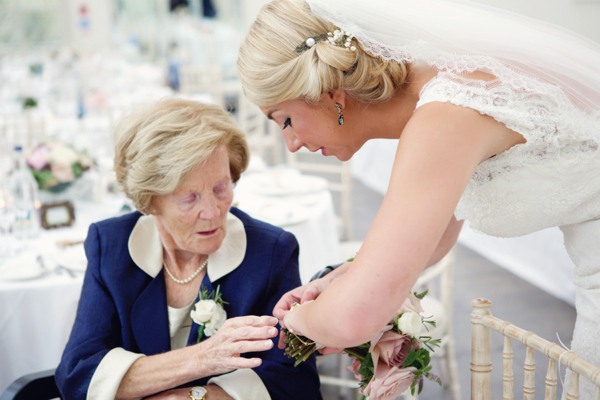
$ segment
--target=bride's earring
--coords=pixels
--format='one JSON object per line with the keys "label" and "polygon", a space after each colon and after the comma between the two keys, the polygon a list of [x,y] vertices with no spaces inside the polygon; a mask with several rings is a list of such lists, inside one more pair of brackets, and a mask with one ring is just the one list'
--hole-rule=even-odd
{"label": "bride's earring", "polygon": [[339,103],[335,103],[335,105],[338,111],[338,123],[339,125],[343,125],[344,120],[343,116],[342,107]]}

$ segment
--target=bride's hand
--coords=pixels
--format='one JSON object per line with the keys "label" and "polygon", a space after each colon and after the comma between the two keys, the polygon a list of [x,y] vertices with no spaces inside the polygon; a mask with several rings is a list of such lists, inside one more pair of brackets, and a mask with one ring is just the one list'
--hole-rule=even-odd
{"label": "bride's hand", "polygon": [[[318,346],[318,352],[324,355],[335,354],[340,354],[345,350],[342,348],[324,347]],[[284,318],[280,322],[282,328],[287,326],[289,330],[290,323],[289,319],[292,313],[292,309],[286,312]],[[282,342],[286,337],[282,330],[280,333],[280,340],[279,345],[281,349],[286,345]],[[306,304],[311,302],[314,300],[309,300],[302,304]],[[301,332],[295,332],[298,334],[304,336]]]}
{"label": "bride's hand", "polygon": [[282,322],[285,315],[291,308],[294,303],[299,303],[301,304],[307,301],[315,300],[330,282],[327,276],[311,282],[302,286],[300,286],[284,294],[274,307],[273,315]]}
{"label": "bride's hand", "polygon": [[[305,285],[296,288],[284,294],[274,307],[273,314],[279,321],[282,328],[285,328],[284,319],[285,315],[289,312],[294,303],[298,303],[302,304],[309,301],[315,300],[318,296],[331,281],[325,277],[311,282]],[[284,342],[287,337],[281,330],[280,332],[278,346],[281,350],[286,346]]]}

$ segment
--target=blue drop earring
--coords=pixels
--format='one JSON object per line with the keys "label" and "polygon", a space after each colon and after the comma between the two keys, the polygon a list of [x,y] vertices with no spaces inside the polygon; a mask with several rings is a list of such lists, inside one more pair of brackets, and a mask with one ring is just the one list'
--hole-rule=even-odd
{"label": "blue drop earring", "polygon": [[338,103],[335,103],[335,105],[338,111],[338,123],[339,125],[343,125],[344,119],[342,110],[342,106]]}

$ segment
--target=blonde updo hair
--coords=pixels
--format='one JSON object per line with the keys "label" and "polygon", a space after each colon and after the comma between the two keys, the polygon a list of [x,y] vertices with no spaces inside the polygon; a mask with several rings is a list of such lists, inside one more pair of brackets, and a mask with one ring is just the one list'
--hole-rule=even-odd
{"label": "blonde updo hair", "polygon": [[241,46],[237,63],[238,74],[247,98],[259,106],[269,106],[291,99],[302,98],[312,103],[318,102],[324,93],[337,89],[342,89],[355,99],[367,103],[383,102],[391,98],[400,86],[405,82],[408,72],[407,64],[383,60],[366,53],[356,39],[351,42],[357,49],[353,51],[322,41],[317,42],[314,46],[300,53],[296,52],[296,47],[302,44],[308,38],[326,34],[340,28],[324,20],[314,16],[303,0],[275,0],[263,6]]}
{"label": "blonde updo hair", "polygon": [[225,145],[228,150],[231,175],[235,183],[248,165],[249,152],[245,136],[236,126],[234,121],[227,112],[218,106],[180,99],[170,98],[136,108],[122,117],[115,131],[115,149],[114,168],[118,182],[138,210],[145,213],[151,213],[150,206],[154,196],[172,193],[186,178],[198,164],[204,162],[220,145]]}

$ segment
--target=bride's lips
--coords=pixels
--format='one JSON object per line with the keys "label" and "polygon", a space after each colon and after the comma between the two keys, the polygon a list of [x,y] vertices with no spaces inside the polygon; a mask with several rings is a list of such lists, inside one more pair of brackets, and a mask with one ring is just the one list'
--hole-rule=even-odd
{"label": "bride's lips", "polygon": [[323,156],[327,156],[327,155],[326,151],[324,147],[321,147],[320,149]]}
{"label": "bride's lips", "polygon": [[203,236],[210,236],[216,233],[218,229],[218,228],[213,229],[215,230],[203,231],[197,232],[198,235]]}

